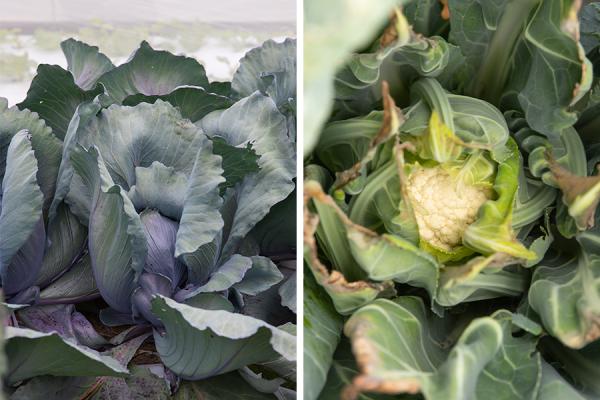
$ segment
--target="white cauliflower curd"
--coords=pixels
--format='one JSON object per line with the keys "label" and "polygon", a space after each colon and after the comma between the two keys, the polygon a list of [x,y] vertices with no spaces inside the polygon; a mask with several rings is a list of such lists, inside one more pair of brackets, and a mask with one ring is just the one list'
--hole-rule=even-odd
{"label": "white cauliflower curd", "polygon": [[418,168],[409,175],[407,185],[408,197],[414,212],[421,239],[438,248],[447,251],[451,251],[456,247],[462,244],[462,236],[467,227],[476,220],[478,211],[482,204],[491,197],[490,189],[465,183],[458,183],[441,165],[430,168]]}

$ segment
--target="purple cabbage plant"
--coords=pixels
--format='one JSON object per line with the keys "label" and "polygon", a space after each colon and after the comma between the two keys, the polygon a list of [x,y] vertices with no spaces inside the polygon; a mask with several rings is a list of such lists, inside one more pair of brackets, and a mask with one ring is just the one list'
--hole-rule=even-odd
{"label": "purple cabbage plant", "polygon": [[116,66],[97,48],[70,38],[61,44],[69,68],[40,64],[24,102],[9,108],[6,100],[0,98],[0,274],[6,307],[5,350],[6,355],[5,384],[11,398],[42,398],[51,386],[59,399],[77,398],[93,392],[95,398],[245,398],[295,398],[295,278],[295,140],[296,40],[268,41],[244,55],[231,82],[209,82],[203,66],[194,59],[156,50],[144,41],[125,64]]}

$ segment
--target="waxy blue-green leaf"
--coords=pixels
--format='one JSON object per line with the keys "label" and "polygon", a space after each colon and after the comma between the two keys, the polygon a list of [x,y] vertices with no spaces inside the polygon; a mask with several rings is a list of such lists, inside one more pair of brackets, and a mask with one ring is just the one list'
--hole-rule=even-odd
{"label": "waxy blue-green leaf", "polygon": [[132,107],[113,105],[101,111],[79,134],[79,143],[85,147],[96,145],[114,182],[128,191],[136,182],[136,167],[151,167],[152,163],[157,161],[175,170],[190,175],[199,150],[206,141],[206,137],[192,124],[187,120],[182,118],[180,112],[168,103],[158,100],[154,104],[142,103]]}
{"label": "waxy blue-green leaf", "polygon": [[[11,399],[18,400],[75,400],[92,394],[94,399],[128,400],[137,396],[167,400],[170,390],[166,381],[163,377],[158,376],[160,368],[154,365],[141,367],[136,365],[131,365],[128,375],[122,377],[110,376],[58,376],[44,375],[32,378],[17,388],[11,395]],[[148,338],[148,334],[143,334],[120,345],[112,348],[100,354],[105,357],[111,357],[124,366],[129,363],[144,340]],[[154,371],[157,375],[149,371]]]}
{"label": "waxy blue-green leaf", "polygon": [[87,235],[87,229],[79,222],[77,218],[63,202],[58,208],[56,216],[48,226],[47,231],[47,243],[41,270],[36,280],[36,284],[41,287],[45,286],[72,266],[73,264],[82,253],[86,243]]}
{"label": "waxy blue-green leaf", "polygon": [[267,257],[261,256],[251,256],[252,266],[246,273],[241,281],[232,286],[241,293],[247,295],[254,296],[268,289],[282,281],[284,276],[272,260]]}
{"label": "waxy blue-green leaf", "polygon": [[198,86],[206,88],[209,84],[204,67],[192,58],[174,55],[166,51],[155,50],[144,40],[127,62],[104,74],[98,81],[104,85],[109,98],[115,102],[120,103],[129,95],[141,94],[149,96],[168,94],[178,87],[183,85]]}
{"label": "waxy blue-green leaf", "polygon": [[281,304],[289,309],[295,313],[297,313],[297,275],[295,271],[283,284],[279,287],[278,292],[281,298]]}
{"label": "waxy blue-green leaf", "polygon": [[296,97],[296,40],[289,38],[280,43],[270,40],[265,41],[261,46],[251,50],[240,60],[240,64],[232,79],[232,89],[243,97],[249,96],[257,90],[271,97],[281,111],[283,106]]}
{"label": "waxy blue-green leaf", "polygon": [[184,173],[176,171],[173,167],[168,167],[158,161],[154,161],[149,167],[135,167],[135,184],[129,189],[128,196],[138,210],[149,209],[157,209],[163,215],[175,220],[180,220],[184,208],[185,196],[188,184],[188,178]]}
{"label": "waxy blue-green leaf", "polygon": [[[62,156],[56,178],[56,189],[54,197],[50,206],[49,219],[51,221],[55,218],[59,204],[65,199],[69,192],[74,173],[71,161],[71,154],[78,145],[79,141],[84,133],[88,124],[93,120],[102,107],[98,98],[93,99],[95,100],[80,104],[75,111],[73,117],[63,141]],[[78,210],[71,206],[71,211],[81,219],[79,221],[87,225],[87,221],[89,212],[89,205]],[[86,201],[89,203],[89,197]]]}
{"label": "waxy blue-green leaf", "polygon": [[198,123],[207,135],[224,139],[229,144],[235,146],[245,146],[250,143],[257,156],[260,170],[245,177],[236,188],[237,205],[228,238],[223,248],[223,254],[228,257],[237,250],[242,240],[258,222],[264,218],[273,206],[286,198],[294,190],[295,166],[295,155],[294,146],[288,136],[285,118],[278,110],[271,99],[258,93],[255,93],[235,103],[228,110],[212,112]]}
{"label": "waxy blue-green leaf", "polygon": [[73,303],[100,296],[99,295],[98,289],[95,281],[90,258],[88,253],[79,259],[72,267],[57,279],[41,290],[39,298],[40,304]]}
{"label": "waxy blue-green leaf", "polygon": [[190,299],[202,293],[220,292],[228,289],[241,281],[252,267],[253,263],[251,258],[236,254],[224,263],[209,277],[207,282],[201,286],[192,290],[183,290],[179,293],[181,297],[185,294],[185,299]]}
{"label": "waxy blue-green leaf", "polygon": [[146,239],[140,219],[133,206],[123,189],[114,183],[96,147],[92,147],[87,151],[80,147],[74,150],[71,156],[73,167],[90,192],[91,204],[89,219],[89,230],[88,245],[91,262],[98,288],[103,297],[110,306],[121,313],[131,313],[130,298],[135,288],[135,281],[143,269],[146,257]]}
{"label": "waxy blue-green leaf", "polygon": [[60,140],[53,134],[51,129],[46,124],[36,113],[26,110],[20,110],[16,107],[12,107],[8,108],[8,103],[6,99],[0,97],[0,180],[4,177],[8,147],[12,138],[21,130],[26,129],[30,135],[31,139],[31,145],[39,164],[45,166],[37,170],[37,180],[41,190],[44,195],[44,208],[47,209],[54,195],[58,170],[60,163],[60,155],[62,151],[62,145]]}
{"label": "waxy blue-green leaf", "polygon": [[190,380],[203,379],[229,372],[249,364],[272,360],[281,356],[292,361],[296,359],[295,336],[254,318],[219,310],[204,310],[178,303],[170,299],[160,296],[153,299],[153,312],[163,323],[166,331],[162,333],[155,331],[154,337],[157,349],[165,366],[183,378]]}
{"label": "waxy blue-green leaf", "polygon": [[5,349],[9,365],[6,377],[9,384],[13,385],[23,380],[41,375],[68,376],[124,376],[129,371],[113,358],[102,355],[95,351],[62,339],[57,333],[40,333],[29,329],[6,327],[6,342]]}
{"label": "waxy blue-green leaf", "polygon": [[67,60],[68,68],[74,78],[75,83],[84,90],[91,90],[96,84],[99,78],[105,73],[113,69],[114,65],[107,56],[100,52],[98,47],[89,45],[83,42],[71,38],[61,42],[61,48]]}
{"label": "waxy blue-green leaf", "polygon": [[[36,281],[41,265],[43,254],[43,246],[45,235],[42,215],[43,195],[37,182],[36,175],[39,167],[33,151],[28,131],[23,130],[13,136],[8,149],[5,173],[2,182],[2,193],[0,213],[0,275],[5,294],[13,295],[28,287]],[[19,262],[19,250],[30,241],[33,245],[37,241],[31,236],[40,229],[43,235],[41,239],[42,247],[35,249],[27,249],[27,254],[22,255],[24,261],[30,261],[32,264]]]}
{"label": "waxy blue-green leaf", "polygon": [[219,194],[219,185],[225,181],[222,175],[224,171],[221,167],[221,157],[212,153],[212,144],[206,136],[198,134],[199,147],[189,177],[179,228],[176,241],[175,256],[178,257],[183,254],[189,254],[194,252],[202,246],[211,242],[220,232],[223,227],[224,223],[219,211],[223,201]]}

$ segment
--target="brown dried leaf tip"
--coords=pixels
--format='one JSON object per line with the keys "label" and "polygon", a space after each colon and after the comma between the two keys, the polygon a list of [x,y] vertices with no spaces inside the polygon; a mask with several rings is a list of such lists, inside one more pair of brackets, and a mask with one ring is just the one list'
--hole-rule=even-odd
{"label": "brown dried leaf tip", "polygon": [[546,155],[552,175],[563,194],[563,202],[569,207],[569,213],[574,219],[579,230],[587,230],[594,226],[596,209],[600,201],[600,175],[588,176],[579,176],[575,175],[558,163],[549,151]]}

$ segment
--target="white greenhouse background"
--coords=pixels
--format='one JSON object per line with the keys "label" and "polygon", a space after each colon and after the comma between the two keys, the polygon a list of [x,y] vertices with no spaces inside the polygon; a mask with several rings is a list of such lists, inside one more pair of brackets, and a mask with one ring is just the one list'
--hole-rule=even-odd
{"label": "white greenhouse background", "polygon": [[66,62],[59,46],[61,40],[73,37],[99,47],[117,65],[125,61],[142,40],[146,40],[155,48],[195,57],[204,65],[210,80],[229,80],[237,67],[238,61],[248,50],[259,45],[268,38],[278,40],[295,35],[295,0],[287,0],[105,0],[101,1],[79,0],[26,0],[14,1],[0,0],[2,7],[0,14],[0,97],[8,98],[10,105],[23,101],[38,64],[57,64],[66,68]]}

